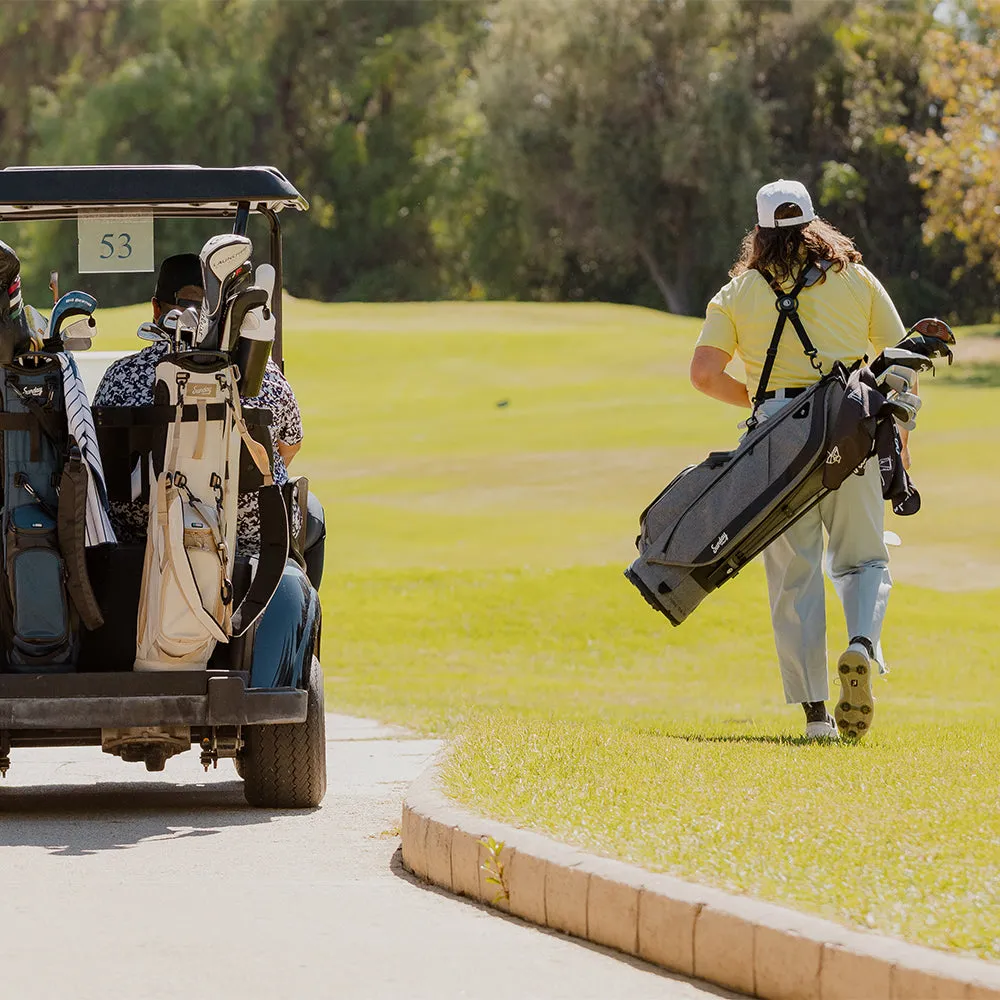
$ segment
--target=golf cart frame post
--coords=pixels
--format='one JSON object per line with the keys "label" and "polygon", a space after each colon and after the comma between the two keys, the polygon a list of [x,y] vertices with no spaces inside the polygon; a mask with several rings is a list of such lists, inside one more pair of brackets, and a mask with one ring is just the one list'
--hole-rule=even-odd
{"label": "golf cart frame post", "polygon": [[[316,714],[315,678],[303,678],[303,687],[249,688],[252,644],[246,643],[226,669],[140,673],[124,670],[53,674],[0,673],[0,774],[6,775],[11,747],[102,745],[102,731],[147,727],[188,727],[193,745],[201,745],[204,766],[222,756],[236,757],[244,744],[240,728],[304,724]],[[282,234],[278,216],[282,210],[306,211],[309,203],[278,170],[272,167],[204,168],[196,166],[73,166],[65,167],[10,167],[0,170],[0,222],[59,221],[125,213],[156,218],[232,218],[235,234],[245,235],[251,214],[263,215],[269,225],[269,263],[275,268],[273,360],[283,369],[281,290],[282,286]],[[264,804],[269,794],[280,805],[282,793],[256,790],[254,804]],[[322,679],[319,675],[319,711],[322,716]]]}
{"label": "golf cart frame post", "polygon": [[278,213],[283,210],[306,211],[309,203],[275,167],[265,166],[223,168],[161,165],[157,166],[110,166],[8,167],[0,171],[0,222],[78,220],[81,214],[99,215],[101,209],[119,213],[124,209],[154,218],[233,218],[233,233],[245,236],[251,213],[266,218],[269,229],[269,263],[275,268],[275,293],[271,300],[276,329],[271,358],[283,369],[281,290],[283,286],[282,236]]}

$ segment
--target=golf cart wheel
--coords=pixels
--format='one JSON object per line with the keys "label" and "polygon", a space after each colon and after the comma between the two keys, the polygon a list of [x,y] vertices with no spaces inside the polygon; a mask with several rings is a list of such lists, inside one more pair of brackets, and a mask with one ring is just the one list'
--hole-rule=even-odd
{"label": "golf cart wheel", "polygon": [[305,808],[318,806],[326,792],[326,751],[323,676],[319,661],[314,655],[309,676],[307,717],[304,723],[248,727],[245,746],[238,772],[243,771],[245,799],[252,806],[279,808]]}

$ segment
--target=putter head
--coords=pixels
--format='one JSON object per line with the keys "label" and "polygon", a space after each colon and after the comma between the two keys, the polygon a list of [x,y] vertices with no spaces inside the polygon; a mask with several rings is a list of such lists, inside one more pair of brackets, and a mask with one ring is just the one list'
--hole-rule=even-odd
{"label": "putter head", "polygon": [[241,279],[248,280],[252,269],[249,260],[252,250],[252,243],[247,237],[234,234],[220,234],[209,239],[202,248],[200,255],[204,294],[195,341],[196,346],[217,349],[219,345],[219,320],[222,309],[229,295]]}
{"label": "putter head", "polygon": [[64,349],[68,351],[81,351],[90,349],[93,339],[97,333],[96,322],[91,315],[66,325],[65,323],[61,332]]}

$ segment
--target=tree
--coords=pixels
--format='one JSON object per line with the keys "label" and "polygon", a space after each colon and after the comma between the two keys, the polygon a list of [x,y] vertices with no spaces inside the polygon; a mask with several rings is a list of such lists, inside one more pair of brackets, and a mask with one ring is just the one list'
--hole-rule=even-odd
{"label": "tree", "polygon": [[928,33],[925,46],[927,85],[940,119],[940,127],[909,131],[901,138],[914,169],[914,178],[923,190],[928,216],[923,229],[928,243],[947,232],[963,243],[968,265],[987,264],[996,278],[1000,280],[1000,6],[991,0],[980,0],[967,9],[957,8],[955,24]]}
{"label": "tree", "polygon": [[652,3],[634,0],[511,0],[496,7],[488,44],[477,63],[482,105],[489,131],[486,145],[502,191],[523,206],[523,224],[533,229],[535,242],[551,241],[559,255],[598,270],[641,266],[670,310],[684,313],[701,306],[706,274],[723,271],[750,219],[746,211],[761,176],[754,151],[767,145],[764,111],[751,99],[747,65],[738,52],[713,41],[722,37],[725,5],[674,0]]}

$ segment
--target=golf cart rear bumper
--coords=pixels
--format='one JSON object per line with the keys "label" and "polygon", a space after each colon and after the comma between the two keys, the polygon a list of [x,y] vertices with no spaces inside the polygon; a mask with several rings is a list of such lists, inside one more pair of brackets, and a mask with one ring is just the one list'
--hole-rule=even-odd
{"label": "golf cart rear bumper", "polygon": [[0,730],[30,730],[117,729],[146,726],[177,726],[210,727],[301,723],[306,720],[308,692],[296,688],[247,689],[244,673],[216,671],[179,671],[166,673],[104,673],[48,675],[0,675]]}

